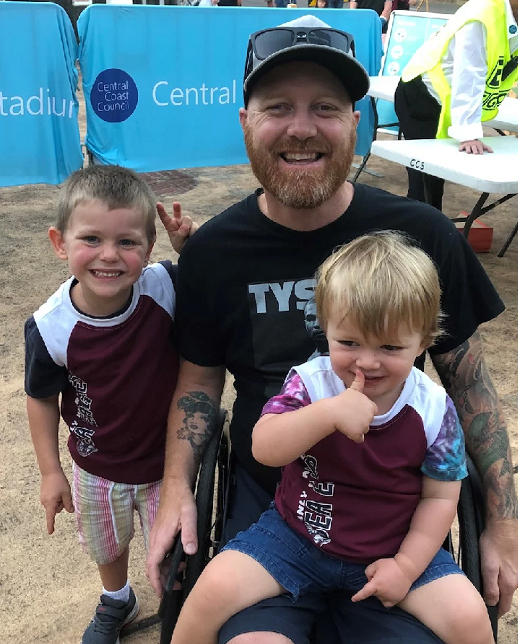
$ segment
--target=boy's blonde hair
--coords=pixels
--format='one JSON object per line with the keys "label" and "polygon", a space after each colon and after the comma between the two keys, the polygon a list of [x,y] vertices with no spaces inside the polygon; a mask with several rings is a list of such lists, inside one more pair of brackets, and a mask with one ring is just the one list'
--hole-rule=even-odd
{"label": "boy's blonde hair", "polygon": [[56,227],[62,234],[66,233],[70,218],[75,208],[82,203],[94,200],[98,200],[106,204],[109,210],[121,208],[135,209],[141,211],[145,221],[146,236],[150,244],[156,240],[156,231],[155,224],[157,199],[145,181],[132,170],[115,165],[91,165],[73,173],[65,182],[58,207],[58,219]]}
{"label": "boy's blonde hair", "polygon": [[413,333],[420,333],[425,347],[430,347],[442,333],[440,325],[443,316],[440,309],[441,290],[437,271],[432,260],[423,250],[412,245],[410,240],[400,233],[392,231],[383,231],[362,236],[338,249],[321,266],[317,275],[318,280],[315,295],[318,319],[324,331],[331,315],[349,316],[364,335],[377,337],[389,342],[397,339],[402,327]]}

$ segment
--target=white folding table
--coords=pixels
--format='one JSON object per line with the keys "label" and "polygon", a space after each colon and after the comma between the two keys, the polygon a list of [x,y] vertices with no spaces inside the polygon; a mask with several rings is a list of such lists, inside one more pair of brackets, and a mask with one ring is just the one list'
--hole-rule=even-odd
{"label": "white folding table", "polygon": [[[482,155],[467,154],[458,150],[458,142],[451,139],[431,139],[384,141],[374,141],[371,148],[372,154],[440,178],[483,192],[470,214],[465,218],[457,218],[452,221],[465,221],[463,233],[466,238],[474,220],[518,193],[518,138],[511,136],[484,137],[482,141],[493,148],[493,154],[486,153]],[[502,257],[518,231],[518,222],[497,256]],[[484,205],[490,193],[505,195],[488,206]]]}
{"label": "white folding table", "polygon": [[368,94],[371,98],[385,100],[393,103],[395,91],[401,78],[400,76],[374,76],[369,78],[370,84]]}

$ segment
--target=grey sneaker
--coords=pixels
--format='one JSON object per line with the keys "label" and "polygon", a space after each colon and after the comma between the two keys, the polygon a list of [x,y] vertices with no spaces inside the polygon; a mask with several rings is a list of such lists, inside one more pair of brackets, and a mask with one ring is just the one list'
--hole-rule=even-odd
{"label": "grey sneaker", "polygon": [[100,604],[97,606],[95,615],[83,635],[82,644],[119,644],[119,633],[122,627],[134,619],[137,615],[139,611],[139,606],[138,601],[132,589],[130,589],[130,596],[127,603],[119,600],[115,600],[103,594],[100,598]]}

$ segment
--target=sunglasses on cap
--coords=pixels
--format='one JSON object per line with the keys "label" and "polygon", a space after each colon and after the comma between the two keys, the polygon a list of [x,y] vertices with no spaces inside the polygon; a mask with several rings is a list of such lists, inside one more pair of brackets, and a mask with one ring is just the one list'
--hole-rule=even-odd
{"label": "sunglasses on cap", "polygon": [[245,77],[253,70],[252,52],[256,59],[261,61],[282,50],[299,45],[317,45],[330,47],[354,56],[354,41],[351,34],[338,30],[330,28],[300,27],[277,27],[264,30],[251,34],[248,47]]}

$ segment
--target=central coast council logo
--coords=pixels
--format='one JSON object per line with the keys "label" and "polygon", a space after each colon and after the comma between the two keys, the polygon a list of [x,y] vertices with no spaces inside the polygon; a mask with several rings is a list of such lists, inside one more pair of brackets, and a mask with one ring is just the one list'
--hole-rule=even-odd
{"label": "central coast council logo", "polygon": [[90,102],[95,113],[104,121],[113,123],[122,122],[128,119],[133,113],[138,103],[138,89],[132,77],[122,69],[110,68],[99,73],[93,84],[90,95]]}

